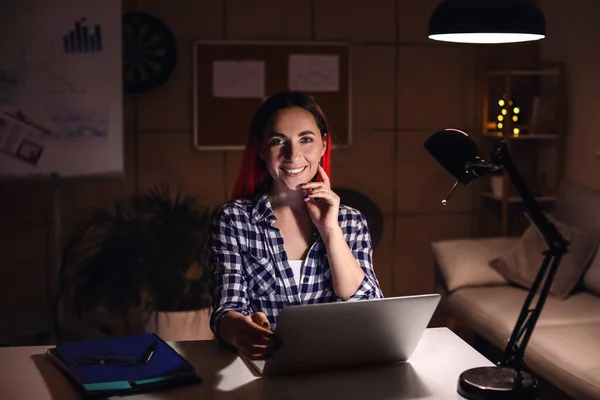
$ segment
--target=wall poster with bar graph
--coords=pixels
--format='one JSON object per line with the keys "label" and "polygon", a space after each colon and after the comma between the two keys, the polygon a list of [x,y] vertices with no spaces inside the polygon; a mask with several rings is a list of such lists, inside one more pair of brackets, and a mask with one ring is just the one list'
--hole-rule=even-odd
{"label": "wall poster with bar graph", "polygon": [[76,22],[74,26],[63,38],[64,50],[66,53],[89,52],[98,52],[102,51],[102,42],[101,27],[99,24],[95,24],[92,31],[88,33],[88,27],[86,24],[86,18],[82,18]]}
{"label": "wall poster with bar graph", "polygon": [[56,0],[52,1],[30,0],[0,2],[0,178],[62,176],[117,176],[123,174],[122,55],[122,21],[120,0]]}

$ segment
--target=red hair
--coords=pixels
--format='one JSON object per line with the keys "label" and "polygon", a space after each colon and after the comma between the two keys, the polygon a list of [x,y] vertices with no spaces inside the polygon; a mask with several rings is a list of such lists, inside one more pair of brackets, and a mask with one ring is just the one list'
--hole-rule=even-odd
{"label": "red hair", "polygon": [[[264,161],[260,158],[259,153],[260,144],[257,138],[250,137],[245,147],[242,163],[232,195],[232,200],[245,197],[250,197],[254,195],[260,190],[266,187],[269,176],[265,166]],[[326,147],[325,152],[321,158],[321,165],[329,177],[330,175],[331,153],[331,142],[330,135],[326,134]],[[317,173],[317,181],[322,181],[322,177]]]}

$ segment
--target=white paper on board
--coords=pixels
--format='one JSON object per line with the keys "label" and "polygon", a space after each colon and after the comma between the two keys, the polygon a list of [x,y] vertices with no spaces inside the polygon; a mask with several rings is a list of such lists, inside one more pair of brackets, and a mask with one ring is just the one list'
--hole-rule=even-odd
{"label": "white paper on board", "polygon": [[295,91],[324,92],[335,92],[339,91],[339,56],[332,54],[293,54],[289,56],[289,89]]}
{"label": "white paper on board", "polygon": [[26,120],[24,116],[15,115],[2,111],[0,114],[0,153],[11,156],[11,160],[15,162],[24,162],[36,166],[41,158],[44,151],[46,138],[50,136],[51,132],[43,127]]}
{"label": "white paper on board", "polygon": [[259,98],[263,99],[265,96],[265,65],[264,61],[258,61],[248,60],[244,61],[230,60],[215,60],[213,63],[213,96],[223,98]]}

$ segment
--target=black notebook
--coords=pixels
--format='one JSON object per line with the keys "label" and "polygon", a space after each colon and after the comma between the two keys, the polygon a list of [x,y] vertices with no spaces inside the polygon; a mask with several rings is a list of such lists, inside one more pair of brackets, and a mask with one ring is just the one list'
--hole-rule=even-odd
{"label": "black notebook", "polygon": [[48,350],[47,355],[56,366],[63,371],[85,397],[125,395],[151,391],[163,388],[201,382],[200,378],[196,375],[193,366],[188,362],[156,334],[149,333],[89,341],[60,343],[54,348]]}

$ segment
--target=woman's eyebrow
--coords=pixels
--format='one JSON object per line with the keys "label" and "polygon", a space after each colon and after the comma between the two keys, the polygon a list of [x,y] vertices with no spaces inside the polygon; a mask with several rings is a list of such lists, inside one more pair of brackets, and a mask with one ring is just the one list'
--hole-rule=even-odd
{"label": "woman's eyebrow", "polygon": [[286,138],[287,136],[281,133],[275,132],[271,132],[267,137],[267,139],[274,138],[272,137],[277,137]]}
{"label": "woman's eyebrow", "polygon": [[[282,133],[276,132],[271,132],[267,138],[277,137],[286,138],[289,136]],[[309,130],[307,130],[299,133],[298,136],[316,135],[311,131]]]}

